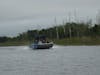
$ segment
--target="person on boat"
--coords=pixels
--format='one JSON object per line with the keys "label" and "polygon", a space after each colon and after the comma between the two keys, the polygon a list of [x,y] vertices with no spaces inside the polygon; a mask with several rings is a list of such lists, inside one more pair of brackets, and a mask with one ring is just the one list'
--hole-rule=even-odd
{"label": "person on boat", "polygon": [[39,41],[38,40],[34,40],[34,43],[37,44],[38,44]]}
{"label": "person on boat", "polygon": [[46,39],[45,41],[43,38],[42,43],[46,43]]}

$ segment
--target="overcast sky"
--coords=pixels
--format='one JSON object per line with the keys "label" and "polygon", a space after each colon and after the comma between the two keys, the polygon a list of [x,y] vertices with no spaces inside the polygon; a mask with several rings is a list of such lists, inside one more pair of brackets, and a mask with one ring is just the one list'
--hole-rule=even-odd
{"label": "overcast sky", "polygon": [[68,21],[68,19],[70,14],[71,20],[81,19],[84,20],[85,18],[85,21],[87,17],[93,19],[94,19],[96,15],[98,10],[100,9],[100,0],[0,0],[0,36],[6,36],[4,35],[11,36],[15,36],[19,34],[17,33],[21,33],[30,29],[35,29],[46,28],[54,25],[55,24],[54,20],[56,16],[57,24],[61,24],[64,19],[64,21]]}

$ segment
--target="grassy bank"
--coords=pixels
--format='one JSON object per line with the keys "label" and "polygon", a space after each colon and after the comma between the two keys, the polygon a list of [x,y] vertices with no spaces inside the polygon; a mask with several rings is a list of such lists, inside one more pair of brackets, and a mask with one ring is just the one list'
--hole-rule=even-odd
{"label": "grassy bank", "polygon": [[10,42],[9,40],[8,42],[0,43],[0,46],[20,46],[25,45],[29,45],[29,42],[27,41],[18,41],[14,42],[12,41]]}
{"label": "grassy bank", "polygon": [[55,44],[62,45],[100,45],[100,38],[93,38],[87,37],[83,37],[81,38],[68,38],[57,40],[56,38],[54,41]]}
{"label": "grassy bank", "polygon": [[[95,38],[87,37],[84,37],[80,38],[71,38],[59,39],[55,39],[53,40],[55,44],[60,45],[100,45],[100,38],[99,37]],[[9,41],[4,43],[0,43],[0,46],[18,46],[29,45],[30,43],[31,42],[27,41],[23,40],[25,41]]]}

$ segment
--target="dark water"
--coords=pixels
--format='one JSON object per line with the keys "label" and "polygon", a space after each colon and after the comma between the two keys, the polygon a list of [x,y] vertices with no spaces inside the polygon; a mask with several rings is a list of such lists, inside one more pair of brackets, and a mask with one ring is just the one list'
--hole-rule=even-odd
{"label": "dark water", "polygon": [[26,46],[15,46],[11,47],[0,47],[0,75],[100,75],[100,46],[55,46],[51,49],[47,50],[32,50]]}

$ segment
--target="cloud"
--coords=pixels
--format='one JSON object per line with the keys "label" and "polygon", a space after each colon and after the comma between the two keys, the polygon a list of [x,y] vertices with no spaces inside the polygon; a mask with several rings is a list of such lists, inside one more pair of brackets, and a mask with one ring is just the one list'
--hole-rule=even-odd
{"label": "cloud", "polygon": [[[74,15],[74,9],[77,13],[77,15],[78,17],[91,16],[92,18],[95,17],[97,9],[98,10],[100,6],[100,1],[98,0],[0,0],[0,35],[15,35],[20,32],[24,32],[23,31],[37,27],[36,25],[44,25],[41,27],[45,26],[43,27],[48,27],[53,24],[54,24],[54,20],[55,16],[61,19],[58,19],[58,23],[62,23],[61,22],[64,18],[65,15],[68,19],[68,14],[70,11],[72,18]],[[6,31],[3,30],[6,28]]]}

